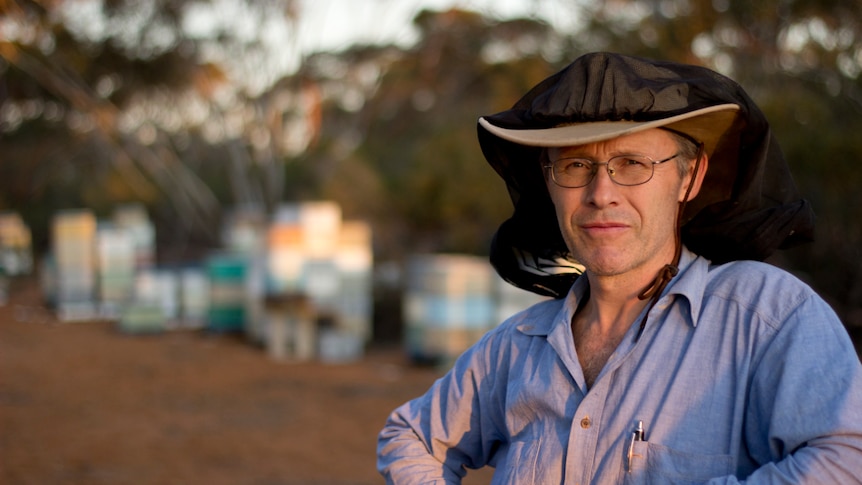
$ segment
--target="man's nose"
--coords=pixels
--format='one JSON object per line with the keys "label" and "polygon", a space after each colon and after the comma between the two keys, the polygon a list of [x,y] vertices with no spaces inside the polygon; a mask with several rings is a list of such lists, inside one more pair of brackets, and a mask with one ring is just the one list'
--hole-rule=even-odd
{"label": "man's nose", "polygon": [[615,202],[618,196],[620,186],[612,180],[612,176],[613,170],[608,167],[606,162],[595,167],[596,171],[591,181],[586,187],[585,195],[587,195],[589,202],[597,206],[604,206]]}

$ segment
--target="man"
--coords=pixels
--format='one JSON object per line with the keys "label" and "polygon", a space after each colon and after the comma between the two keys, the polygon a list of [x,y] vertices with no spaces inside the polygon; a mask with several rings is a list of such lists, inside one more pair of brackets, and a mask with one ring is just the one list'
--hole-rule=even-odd
{"label": "man", "polygon": [[482,338],[424,395],[392,413],[378,439],[378,467],[389,483],[459,483],[468,468],[495,466],[493,483],[549,484],[858,483],[862,474],[862,367],[847,334],[834,312],[810,288],[784,271],[754,260],[811,238],[814,215],[799,196],[762,113],[735,82],[704,68],[603,53],[585,55],[529,92],[512,109],[479,120],[479,140],[486,158],[505,180],[515,205],[514,215],[501,226],[493,241],[491,261],[504,278],[523,288],[554,297],[512,317]]}

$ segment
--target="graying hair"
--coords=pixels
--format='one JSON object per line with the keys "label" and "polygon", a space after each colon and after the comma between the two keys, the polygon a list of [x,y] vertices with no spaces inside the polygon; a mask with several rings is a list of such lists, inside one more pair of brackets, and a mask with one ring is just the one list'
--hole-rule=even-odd
{"label": "graying hair", "polygon": [[694,139],[688,136],[670,129],[664,129],[670,134],[677,146],[679,155],[676,160],[677,166],[680,176],[684,177],[693,168],[693,163],[697,158],[699,150],[699,145]]}

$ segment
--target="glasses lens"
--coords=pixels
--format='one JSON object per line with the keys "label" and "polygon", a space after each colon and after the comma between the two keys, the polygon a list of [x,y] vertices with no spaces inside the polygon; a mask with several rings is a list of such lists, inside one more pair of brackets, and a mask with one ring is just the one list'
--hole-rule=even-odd
{"label": "glasses lens", "polygon": [[594,163],[587,159],[571,158],[565,158],[554,161],[552,167],[552,173],[554,181],[560,186],[572,188],[581,187],[589,184],[594,174]]}
{"label": "glasses lens", "polygon": [[608,169],[614,181],[622,185],[638,185],[647,182],[653,175],[654,164],[652,160],[646,156],[632,155],[627,155],[612,158],[608,162]]}

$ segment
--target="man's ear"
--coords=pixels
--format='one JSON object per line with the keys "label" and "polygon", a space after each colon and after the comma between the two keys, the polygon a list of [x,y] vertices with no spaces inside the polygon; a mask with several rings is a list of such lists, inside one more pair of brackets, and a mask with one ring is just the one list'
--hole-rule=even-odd
{"label": "man's ear", "polygon": [[684,180],[681,193],[679,197],[681,203],[684,199],[693,175],[695,178],[686,202],[690,201],[696,197],[703,183],[708,168],[709,162],[707,154],[705,152],[701,154],[699,165],[696,163],[692,163],[691,168]]}

